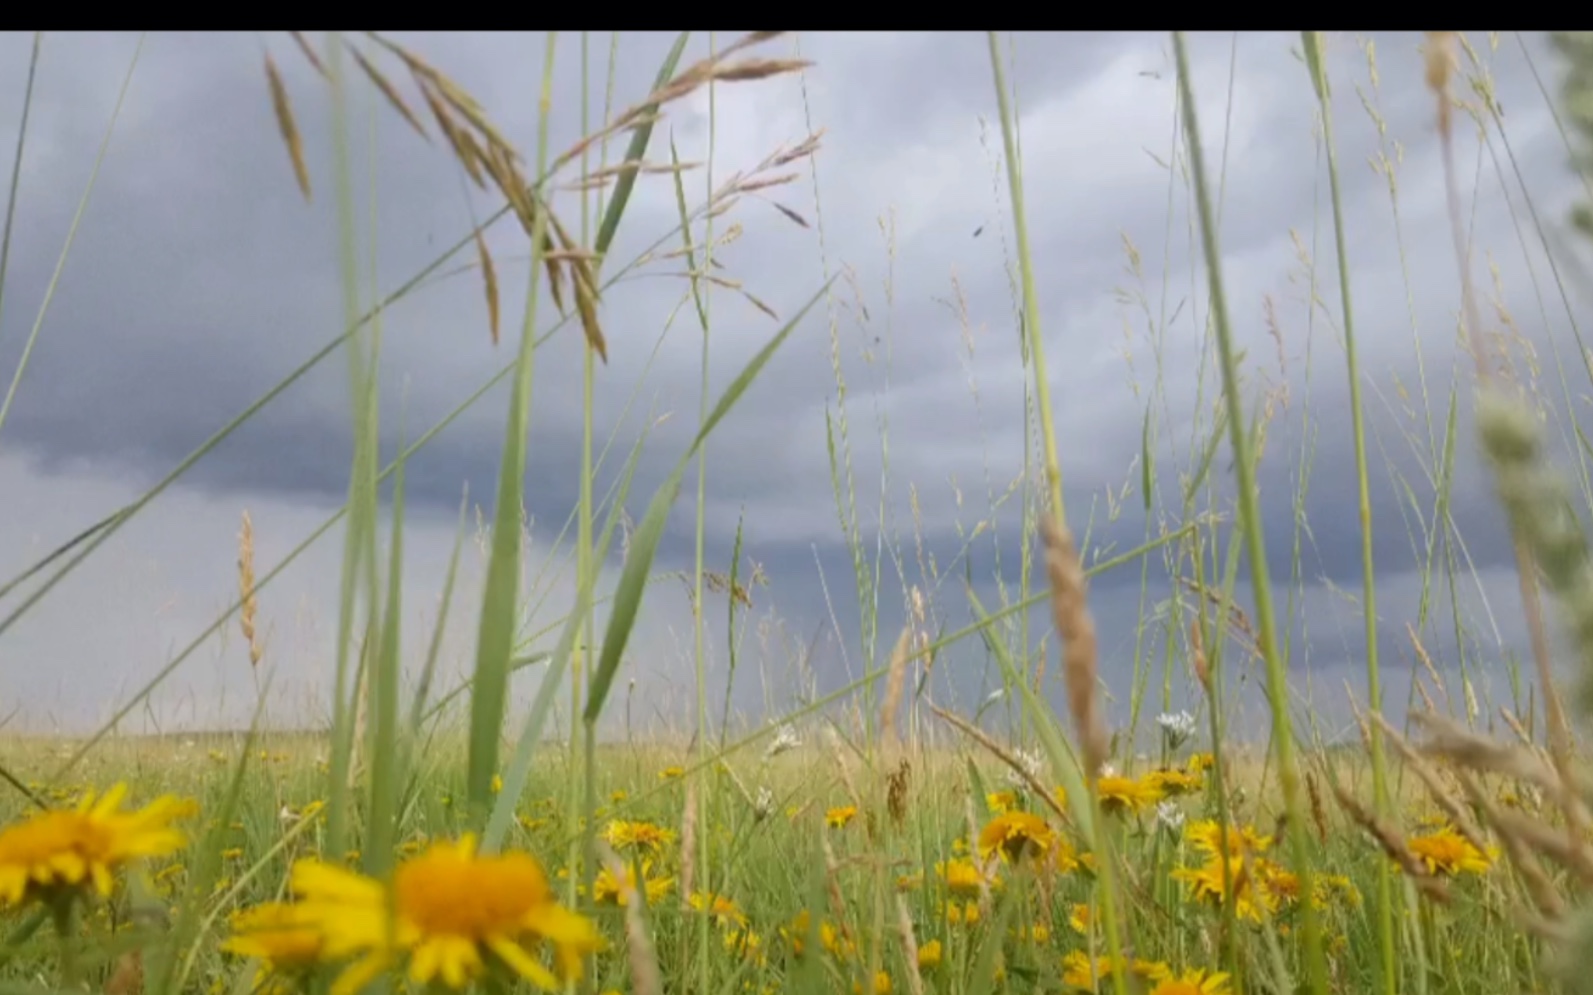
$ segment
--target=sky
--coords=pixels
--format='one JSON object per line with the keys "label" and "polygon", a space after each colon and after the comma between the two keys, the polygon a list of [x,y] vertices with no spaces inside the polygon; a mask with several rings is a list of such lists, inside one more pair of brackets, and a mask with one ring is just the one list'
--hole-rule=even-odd
{"label": "sky", "polygon": [[[707,565],[766,578],[739,619],[731,709],[755,725],[852,681],[887,658],[918,588],[927,629],[950,632],[970,622],[969,588],[990,608],[1018,587],[1029,371],[1020,348],[1016,242],[987,37],[977,33],[781,35],[754,54],[811,61],[801,72],[701,90],[665,109],[645,158],[711,164],[680,173],[687,203],[819,132],[818,153],[713,220],[722,285],[709,294],[708,390],[716,397],[773,334],[836,277],[710,441],[704,508]],[[344,308],[331,93],[286,34],[45,34],[27,116],[0,317],[0,372],[26,364],[0,428],[0,576],[8,582],[85,528],[132,502],[340,333]],[[1185,525],[1180,479],[1193,472],[1214,413],[1205,265],[1198,249],[1168,35],[1127,33],[1002,36],[1017,115],[1030,246],[1068,517],[1095,564]],[[257,593],[266,656],[255,668],[234,620],[211,628],[237,596],[237,532],[247,511],[263,576],[339,509],[348,486],[352,439],[348,357],[339,349],[292,382],[0,632],[0,712],[15,730],[83,732],[129,704],[127,732],[246,724],[264,687],[269,722],[292,727],[326,720],[343,533],[337,524]],[[1420,33],[1326,37],[1351,309],[1361,365],[1385,710],[1399,715],[1411,691],[1413,625],[1458,702],[1465,680],[1482,706],[1511,702],[1511,663],[1525,646],[1511,550],[1469,431],[1469,378],[1456,333],[1462,294]],[[1220,220],[1221,267],[1249,405],[1271,411],[1257,486],[1294,707],[1329,737],[1342,736],[1366,687],[1358,500],[1332,206],[1319,112],[1296,34],[1191,35],[1191,80]],[[1460,114],[1453,147],[1485,331],[1509,341],[1548,398],[1550,437],[1563,443],[1586,395],[1572,316],[1585,298],[1565,257],[1568,209],[1583,192],[1551,107],[1561,69],[1545,37],[1475,35],[1463,67],[1495,96],[1503,126]],[[604,274],[651,253],[602,297],[609,361],[597,369],[593,416],[601,496],[645,433],[626,510],[633,521],[696,434],[704,345],[678,249],[676,189],[667,174],[639,181]],[[475,253],[463,252],[382,314],[383,460],[441,420],[512,362],[526,308],[528,240],[508,219],[487,229],[502,299],[502,341],[493,343]],[[460,585],[444,627],[440,671],[451,686],[468,673],[509,394],[501,380],[407,462],[404,567],[405,667],[419,672],[458,537]],[[358,77],[350,86],[349,172],[363,308],[427,268],[501,205],[472,187],[435,133],[424,142]],[[590,122],[601,119],[613,43],[612,107],[641,102],[673,35],[559,35],[550,73],[540,34],[393,35],[467,90],[528,162],[536,162],[541,86],[550,81],[549,149],[581,138],[584,58]],[[526,649],[550,649],[574,588],[567,520],[578,496],[583,425],[579,326],[567,324],[536,350],[527,469]],[[1169,560],[1158,553],[1095,574],[1090,596],[1114,721],[1126,721],[1139,656],[1154,714],[1170,659],[1169,706],[1196,709],[1182,634],[1168,647]],[[651,586],[605,721],[649,734],[689,729],[696,698],[690,600],[677,574]],[[1459,383],[1460,429],[1449,510],[1460,574],[1425,585],[1422,568],[1451,383]],[[924,694],[969,712],[1001,683],[986,647],[968,639],[942,652]],[[0,148],[17,148],[34,37],[0,35]],[[302,197],[277,127],[262,63],[267,50],[280,69],[302,137],[313,196]],[[1238,735],[1266,735],[1259,664],[1239,649],[1229,654]],[[692,568],[696,473],[690,474],[659,549],[659,575]],[[709,698],[723,699],[731,658],[725,598],[707,598]],[[1210,466],[1218,510],[1232,519],[1232,465],[1225,439]],[[879,581],[863,613],[850,537]],[[0,595],[0,619],[41,589],[37,576]],[[580,194],[563,188],[553,206],[579,231]],[[516,677],[518,701],[535,693],[540,667]],[[710,37],[693,35],[682,64],[709,55]],[[538,334],[557,321],[545,292],[538,298]],[[1254,592],[1242,562],[1236,594],[1248,613]],[[606,591],[621,567],[617,549],[603,568]],[[1155,470],[1146,513],[1145,455]],[[1034,643],[1050,622],[1031,614]]]}

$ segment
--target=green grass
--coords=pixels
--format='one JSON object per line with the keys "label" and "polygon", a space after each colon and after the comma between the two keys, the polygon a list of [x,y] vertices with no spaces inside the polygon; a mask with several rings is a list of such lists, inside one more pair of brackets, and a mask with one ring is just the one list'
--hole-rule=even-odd
{"label": "green grass", "polygon": [[[1593,848],[1573,733],[1551,673],[1538,575],[1588,676],[1593,580],[1578,518],[1593,500],[1577,406],[1593,366],[1552,352],[1553,380],[1452,362],[1444,384],[1410,305],[1422,410],[1393,441],[1370,437],[1347,231],[1331,78],[1320,35],[1303,34],[1299,86],[1317,98],[1320,178],[1330,201],[1298,246],[1317,321],[1342,344],[1355,466],[1361,565],[1358,702],[1384,714],[1379,637],[1391,623],[1430,641],[1448,623],[1459,659],[1435,661],[1411,692],[1465,701],[1465,722],[1367,723],[1364,744],[1327,742],[1300,673],[1314,431],[1344,413],[1282,408],[1257,387],[1230,315],[1220,246],[1228,129],[1199,116],[1185,39],[1175,34],[1165,259],[1182,233],[1198,262],[1151,289],[1138,246],[1124,242],[1154,365],[1141,412],[1141,451],[1125,485],[1099,497],[1062,488],[1072,441],[1045,360],[1077,347],[1042,322],[1048,274],[1036,267],[1024,194],[1045,176],[1022,156],[1022,110],[1003,37],[989,33],[1002,243],[1024,376],[1023,466],[985,468],[985,507],[947,563],[925,557],[923,522],[874,530],[913,482],[895,479],[886,414],[859,428],[825,201],[813,204],[822,277],[740,368],[726,372],[717,349],[715,296],[746,289],[710,274],[736,194],[803,168],[817,186],[824,160],[806,145],[771,158],[728,193],[714,154],[720,89],[774,76],[806,73],[801,58],[801,39],[676,38],[645,95],[614,92],[620,36],[594,66],[591,39],[544,38],[535,147],[522,156],[440,68],[374,34],[309,40],[319,98],[330,102],[343,330],[134,501],[10,578],[0,578],[0,637],[218,445],[317,365],[344,351],[354,440],[346,504],[234,601],[89,737],[0,740],[1,814],[20,821],[121,781],[137,805],[167,793],[197,801],[185,848],[121,867],[108,897],[29,887],[0,954],[5,991],[100,990],[125,995],[136,952],[140,992],[250,993],[256,965],[221,948],[235,912],[290,897],[295,861],[314,857],[389,882],[437,844],[471,836],[483,858],[529,853],[547,872],[554,901],[595,922],[605,946],[579,956],[582,991],[821,992],[922,991],[1405,992],[1578,990],[1574,914],[1593,879]],[[743,525],[727,565],[710,562],[707,510],[715,432],[781,363],[784,346],[823,304],[836,389],[826,418],[829,481],[852,576],[819,578],[826,598],[856,598],[858,678],[737,733],[729,705],[740,670]],[[341,523],[343,543],[329,727],[292,736],[264,729],[142,739],[115,731],[313,542]],[[510,381],[471,669],[464,684],[444,687],[437,672],[470,504],[462,512],[435,632],[421,649],[401,644],[405,591],[405,462],[503,379]],[[398,457],[381,466],[383,316],[473,249],[497,333],[497,272],[481,233],[509,216],[528,236],[527,295],[511,360],[440,423],[412,427],[400,412]],[[650,433],[599,440],[594,413],[607,381],[602,295],[660,255],[679,264],[681,312],[701,345],[697,429],[646,498],[630,490]],[[505,205],[396,290],[384,292],[353,190],[360,109],[404,116]],[[1449,511],[1464,398],[1485,385],[1478,426],[1520,553],[1533,668],[1476,658],[1469,622],[1434,605],[1476,579]],[[671,513],[694,472],[690,722],[668,739],[602,739]],[[568,521],[529,570],[522,517],[542,348],[554,334],[583,335],[581,481]],[[1063,554],[1033,555],[1043,530],[1075,535],[1084,578],[1137,570],[1140,610],[1130,674],[1097,667],[1087,601]],[[1423,590],[1416,619],[1379,619],[1371,492],[1395,488]],[[936,716],[930,677],[942,654],[984,652],[1004,694],[978,714],[1007,721],[986,740]],[[1506,121],[1491,98],[1488,56],[1461,39],[1455,64],[1434,63],[1431,82],[1472,93],[1496,180],[1519,179]],[[703,90],[711,125],[700,196],[671,138],[665,178],[638,177],[674,100]],[[1043,855],[1013,849],[953,893],[949,871],[1010,808],[1045,822]],[[669,183],[678,222],[629,261],[610,256],[636,182]],[[1591,44],[1570,38],[1561,136],[1579,166],[1593,142]],[[1293,467],[1293,534],[1265,534],[1256,480],[1263,458]],[[1458,166],[1444,146],[1466,326],[1486,333],[1471,275]],[[998,536],[997,557],[1018,553],[1016,584],[999,557],[992,602],[969,554],[1016,502],[1022,534]],[[1255,673],[1266,685],[1265,743],[1238,743],[1240,684]],[[1252,850],[1204,852],[1198,826],[1209,819],[1268,838]],[[1109,746],[1090,718],[1126,676],[1127,734]],[[614,820],[644,820],[671,837],[645,856],[609,833]],[[1096,528],[1136,510],[1144,541],[1131,550],[1101,548]],[[0,433],[54,296],[42,300],[0,410]],[[624,864],[658,886],[616,908],[604,886]],[[547,576],[574,562],[573,608],[546,618]],[[1164,346],[1193,327],[1202,336],[1195,370],[1166,368]],[[21,844],[46,821],[0,836],[0,878],[29,859]],[[1395,154],[1380,136],[1400,259],[1406,259]],[[1317,243],[1332,235],[1337,301],[1318,300]],[[1479,674],[1509,669],[1514,699],[1476,703]],[[577,116],[589,143],[560,150],[549,139],[553,117]],[[1521,740],[1486,743],[1481,714],[1505,708]],[[348,958],[275,983],[321,993]],[[1384,84],[1369,46],[1362,106],[1378,122]],[[510,677],[528,669],[539,683],[525,714],[511,715]],[[556,92],[555,69],[579,47],[580,94]],[[1140,717],[1189,710],[1189,736],[1163,734]],[[1550,239],[1535,208],[1516,222],[1522,250]],[[1195,410],[1170,412],[1171,377],[1194,378]],[[1139,965],[1080,983],[1079,957]],[[303,155],[292,104],[277,102],[293,165]],[[0,305],[18,192],[14,179],[0,251]],[[1575,309],[1557,266],[1537,295]],[[716,719],[709,661],[724,658],[729,681]],[[879,445],[877,495],[857,472],[868,444]],[[478,988],[510,988],[500,946]],[[882,631],[882,603],[908,604],[903,632]],[[1554,466],[1546,432],[1577,462],[1569,485]],[[15,161],[22,162],[33,100],[31,68]],[[623,162],[612,186],[566,184]],[[1263,445],[1280,426],[1297,429],[1295,452]],[[885,313],[868,330],[892,336],[895,295],[888,283]],[[1271,578],[1268,549],[1289,548],[1289,575]],[[804,742],[776,754],[777,731],[789,722]],[[714,647],[709,613],[723,610],[728,644]],[[402,887],[376,911],[412,911]],[[715,895],[734,903],[736,916],[709,914]]]}

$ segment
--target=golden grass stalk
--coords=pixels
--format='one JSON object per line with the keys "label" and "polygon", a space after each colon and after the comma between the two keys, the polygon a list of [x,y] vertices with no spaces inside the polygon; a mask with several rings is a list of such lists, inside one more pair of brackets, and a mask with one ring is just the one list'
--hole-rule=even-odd
{"label": "golden grass stalk", "polygon": [[908,661],[913,657],[912,650],[915,639],[914,627],[910,624],[903,627],[891,654],[879,719],[881,742],[890,741],[896,735],[895,722],[904,688]]}
{"label": "golden grass stalk", "polygon": [[[1550,919],[1557,921],[1564,917],[1566,906],[1531,847],[1535,838],[1542,838],[1534,831],[1545,827],[1529,819],[1503,812],[1487,797],[1469,771],[1457,771],[1457,777],[1471,801],[1497,833],[1511,862],[1519,873],[1539,912]],[[1564,837],[1551,831],[1550,847],[1564,843]]]}
{"label": "golden grass stalk", "polygon": [[[643,916],[644,898],[640,895],[637,882],[630,877],[624,864],[606,841],[599,839],[596,844],[599,858],[625,893],[625,908],[624,927],[626,938],[626,954],[630,970],[631,991],[637,995],[661,995],[663,988],[661,973],[651,936]],[[683,895],[689,893],[683,888]]]}
{"label": "golden grass stalk", "polygon": [[287,32],[300,49],[306,59],[315,71],[325,79],[329,80],[330,78],[324,65],[301,31],[291,31]]}
{"label": "golden grass stalk", "polygon": [[254,546],[252,523],[249,513],[246,509],[242,515],[242,522],[238,538],[239,555],[238,566],[240,601],[240,629],[247,644],[251,668],[257,668],[263,657],[263,646],[257,630],[258,604],[255,593]]}
{"label": "golden grass stalk", "polygon": [[494,346],[498,345],[500,340],[500,317],[499,292],[494,265],[482,233],[479,229],[475,232],[474,237],[482,270],[491,338]]}
{"label": "golden grass stalk", "polygon": [[696,841],[698,829],[698,778],[694,774],[688,778],[684,795],[680,840],[681,866],[680,877],[680,897],[683,910],[691,911],[689,897],[694,889],[697,850]]}
{"label": "golden grass stalk", "polygon": [[357,49],[351,44],[345,42],[347,48],[367,77],[389,103],[412,128],[421,137],[429,142],[430,138],[419,119],[386,76]]}
{"label": "golden grass stalk", "polygon": [[905,974],[911,995],[924,995],[924,983],[918,967],[918,948],[911,915],[904,897],[898,893],[895,898],[897,916],[896,927],[901,941],[905,966]]}
{"label": "golden grass stalk", "polygon": [[[982,731],[953,713],[931,704],[930,710],[978,743],[1020,776],[1028,787],[1052,810],[1065,825],[1072,825],[1073,821],[1064,806],[1044,784],[1021,762]],[[977,836],[977,825],[973,829]]]}
{"label": "golden grass stalk", "polygon": [[1441,904],[1448,904],[1451,898],[1447,884],[1442,879],[1432,876],[1409,849],[1401,833],[1363,806],[1350,794],[1335,783],[1332,787],[1335,798],[1349,817],[1371,835],[1387,856],[1393,859],[1427,897]]}
{"label": "golden grass stalk", "polygon": [[1086,776],[1093,781],[1109,755],[1109,738],[1097,687],[1097,647],[1095,627],[1086,602],[1084,573],[1070,532],[1065,524],[1051,516],[1040,516],[1040,533],[1045,549],[1045,561],[1052,589],[1052,606],[1057,630],[1063,639],[1063,676],[1070,710],[1085,762]]}
{"label": "golden grass stalk", "polygon": [[307,202],[311,200],[311,189],[309,175],[304,156],[302,137],[297,127],[287,92],[279,71],[269,52],[265,56],[265,67],[274,111],[280,132],[290,158],[299,187]]}
{"label": "golden grass stalk", "polygon": [[1486,850],[1486,841],[1461,802],[1447,791],[1438,773],[1392,725],[1380,713],[1373,711],[1370,716],[1404,760],[1409,768],[1425,786],[1433,800],[1449,819],[1459,833],[1480,851]]}

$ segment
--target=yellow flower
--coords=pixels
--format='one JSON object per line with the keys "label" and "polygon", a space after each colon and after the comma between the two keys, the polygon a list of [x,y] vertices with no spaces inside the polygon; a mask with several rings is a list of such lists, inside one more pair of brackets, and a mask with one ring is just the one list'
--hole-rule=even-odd
{"label": "yellow flower", "polygon": [[1201,773],[1215,766],[1215,758],[1213,753],[1207,752],[1193,754],[1188,758],[1187,767],[1191,772]]}
{"label": "yellow flower", "polygon": [[[627,906],[630,894],[636,887],[634,870],[630,868],[625,869],[623,885],[606,866],[599,869],[593,883],[593,900],[599,904]],[[642,866],[643,884],[647,906],[653,906],[668,894],[675,880],[669,877],[651,877],[651,861],[644,861]]]}
{"label": "yellow flower", "polygon": [[658,776],[662,780],[678,779],[684,776],[684,768],[677,765],[672,765],[664,768],[660,771]]}
{"label": "yellow flower", "polygon": [[1313,878],[1317,904],[1322,905],[1334,897],[1340,898],[1350,906],[1359,907],[1362,902],[1362,897],[1359,891],[1347,876],[1341,875],[1319,873]]}
{"label": "yellow flower", "polygon": [[[1062,961],[1064,985],[1069,988],[1094,992],[1103,978],[1118,975],[1125,960],[1104,955],[1091,959],[1085,952],[1076,950],[1064,955]],[[1161,983],[1171,975],[1167,966],[1161,962],[1137,959],[1129,964],[1132,973],[1148,981]]]}
{"label": "yellow flower", "polygon": [[1016,809],[1020,806],[1017,792],[1012,790],[987,793],[986,798],[986,804],[988,809],[995,814],[999,815]]}
{"label": "yellow flower", "polygon": [[981,917],[979,906],[975,901],[969,901],[960,904],[955,901],[948,901],[945,907],[946,918],[949,923],[972,926],[978,923]]}
{"label": "yellow flower", "polygon": [[675,841],[675,834],[673,830],[643,821],[611,820],[604,832],[604,838],[617,850],[624,850],[632,847],[656,853]]}
{"label": "yellow flower", "polygon": [[934,939],[920,946],[917,955],[917,964],[920,969],[929,969],[939,966],[943,958],[943,948],[940,940]]}
{"label": "yellow flower", "polygon": [[1261,922],[1263,908],[1270,915],[1298,897],[1299,885],[1298,876],[1262,857],[1230,855],[1227,861],[1226,875],[1221,855],[1212,855],[1199,867],[1174,869],[1172,877],[1189,884],[1192,898],[1221,909],[1231,890],[1236,916],[1254,922]]}
{"label": "yellow flower", "polygon": [[[456,842],[442,841],[397,866],[391,896],[380,882],[313,859],[300,860],[293,869],[290,883],[301,899],[299,914],[323,934],[323,960],[358,958],[341,972],[331,988],[332,995],[351,995],[405,958],[409,979],[420,986],[438,981],[461,990],[483,972],[486,953],[517,975],[549,991],[562,990],[561,979],[579,979],[584,955],[599,948],[599,937],[592,922],[558,905],[540,865],[524,851],[479,857],[474,836],[466,835]],[[551,945],[559,973],[548,970],[525,945],[532,940]]]}
{"label": "yellow flower", "polygon": [[492,777],[490,784],[490,789],[493,794],[497,794],[501,792],[503,787],[503,781],[501,775],[495,773]]}
{"label": "yellow flower", "polygon": [[1429,874],[1453,876],[1463,871],[1481,874],[1489,869],[1496,855],[1492,847],[1485,853],[1451,827],[1446,826],[1435,832],[1409,838],[1407,845],[1411,852],[1426,868]]}
{"label": "yellow flower", "polygon": [[698,891],[691,894],[688,900],[692,908],[699,912],[705,912],[711,916],[720,927],[745,927],[748,921],[744,913],[734,901],[726,896],[718,894],[708,894]]}
{"label": "yellow flower", "polygon": [[[795,916],[789,924],[780,928],[782,936],[789,945],[793,954],[800,957],[805,953],[807,939],[812,926],[812,919],[808,910],[804,909]],[[826,951],[840,959],[849,958],[855,951],[855,944],[848,938],[842,935],[829,920],[820,920],[818,928],[818,935],[822,946]]]}
{"label": "yellow flower", "polygon": [[849,959],[856,953],[856,945],[849,935],[845,934],[832,923],[826,920],[821,922],[819,930],[821,943],[825,950],[833,956],[843,960]]}
{"label": "yellow flower", "polygon": [[828,809],[825,817],[827,825],[833,828],[844,828],[857,816],[857,807],[848,805]]}
{"label": "yellow flower", "polygon": [[731,929],[724,934],[723,945],[728,952],[735,953],[760,965],[765,964],[767,959],[764,953],[762,937],[754,931],[741,929]]}
{"label": "yellow flower", "polygon": [[999,851],[1010,860],[1018,860],[1030,852],[1045,853],[1058,841],[1055,833],[1042,817],[1026,812],[1010,812],[993,818],[981,831],[978,841],[979,855],[986,860],[993,853]]}
{"label": "yellow flower", "polygon": [[990,885],[992,881],[977,864],[967,858],[936,863],[936,872],[945,881],[948,891],[955,895],[970,896],[979,894],[983,885]]}
{"label": "yellow flower", "polygon": [[1137,812],[1161,799],[1163,794],[1158,785],[1149,779],[1136,779],[1114,775],[1100,777],[1097,782],[1097,793],[1103,810],[1109,813],[1119,814],[1127,812]]}
{"label": "yellow flower", "polygon": [[41,812],[0,832],[0,902],[11,905],[88,886],[102,896],[110,895],[116,870],[139,859],[173,853],[185,846],[185,837],[171,823],[196,811],[195,805],[166,795],[137,811],[122,811],[120,805],[127,792],[125,784],[117,784],[100,797],[87,792],[74,808]]}
{"label": "yellow flower", "polygon": [[611,802],[614,804],[619,804],[627,800],[629,794],[624,790],[614,790],[611,794]]}
{"label": "yellow flower", "polygon": [[1200,790],[1203,785],[1203,778],[1199,772],[1191,770],[1166,769],[1150,772],[1142,781],[1152,786],[1164,797],[1172,797],[1192,793]]}
{"label": "yellow flower", "polygon": [[1149,995],[1230,995],[1231,991],[1228,982],[1229,976],[1223,972],[1208,972],[1202,969],[1190,969],[1177,976],[1169,975],[1161,979],[1151,991]]}
{"label": "yellow flower", "polygon": [[1068,921],[1071,928],[1081,935],[1088,936],[1091,920],[1091,910],[1087,904],[1074,904],[1071,908]]}
{"label": "yellow flower", "polygon": [[1226,849],[1227,853],[1234,856],[1266,852],[1273,842],[1272,837],[1258,834],[1253,827],[1247,826],[1237,829],[1230,825],[1224,833],[1215,820],[1201,820],[1190,824],[1185,832],[1186,838],[1194,847],[1210,857],[1220,857],[1222,850]]}
{"label": "yellow flower", "polygon": [[[883,970],[878,970],[874,977],[872,987],[873,995],[891,995],[892,989],[892,982],[889,974]],[[852,988],[854,995],[862,995],[863,991],[862,983],[854,980]]]}
{"label": "yellow flower", "polygon": [[266,902],[238,912],[232,917],[232,935],[220,945],[221,950],[241,956],[260,959],[268,971],[282,973],[306,970],[321,959],[323,940],[321,933],[304,915],[300,906],[274,902]]}

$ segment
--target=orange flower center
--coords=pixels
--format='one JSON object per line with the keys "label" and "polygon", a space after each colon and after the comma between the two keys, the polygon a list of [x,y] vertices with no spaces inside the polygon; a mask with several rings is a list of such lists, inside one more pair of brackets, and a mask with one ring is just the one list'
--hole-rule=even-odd
{"label": "orange flower center", "polygon": [[402,864],[395,877],[398,909],[427,935],[456,935],[477,940],[513,931],[528,912],[551,897],[546,878],[534,860],[525,854],[513,853],[487,858],[466,857],[454,851],[443,850],[425,854]]}

